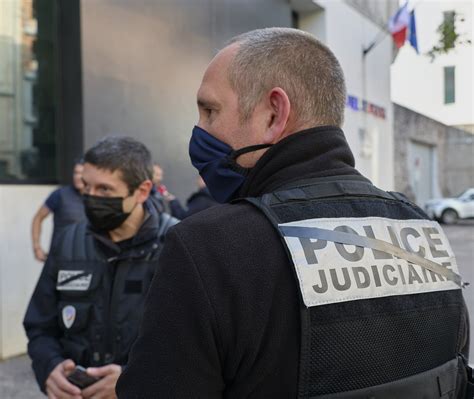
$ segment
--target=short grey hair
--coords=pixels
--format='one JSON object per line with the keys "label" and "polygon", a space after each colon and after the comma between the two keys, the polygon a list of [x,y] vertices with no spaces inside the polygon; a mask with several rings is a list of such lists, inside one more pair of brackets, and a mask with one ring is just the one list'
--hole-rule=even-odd
{"label": "short grey hair", "polygon": [[241,117],[243,121],[248,120],[255,107],[265,94],[274,87],[281,87],[287,94],[298,123],[316,126],[327,125],[342,126],[344,118],[344,112],[346,100],[346,90],[343,71],[337,59],[330,49],[310,34],[300,30],[288,28],[266,28],[251,31],[235,37],[229,41],[228,46],[237,42],[239,46],[229,68],[229,79],[231,86],[236,92],[239,97],[239,105],[241,109]]}

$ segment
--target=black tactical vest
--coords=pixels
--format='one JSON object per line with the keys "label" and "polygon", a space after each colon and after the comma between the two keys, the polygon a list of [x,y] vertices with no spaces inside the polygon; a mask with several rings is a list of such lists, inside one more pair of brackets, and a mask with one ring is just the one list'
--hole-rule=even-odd
{"label": "black tactical vest", "polygon": [[80,223],[66,231],[60,247],[60,253],[55,254],[55,273],[57,277],[56,291],[58,296],[58,319],[63,334],[60,339],[64,358],[70,358],[82,366],[100,366],[111,363],[126,365],[131,346],[137,335],[143,312],[145,298],[157,265],[157,261],[162,245],[162,238],[168,227],[176,223],[175,219],[163,213],[160,217],[160,228],[155,237],[121,254],[107,259],[99,249],[97,240],[86,228],[86,223]]}
{"label": "black tactical vest", "polygon": [[71,186],[67,186],[59,189],[59,204],[56,211],[54,213],[54,229],[52,242],[54,242],[64,228],[72,224],[78,223],[86,220],[86,218],[83,201],[81,194]]}
{"label": "black tactical vest", "polygon": [[[468,316],[460,288],[422,293],[383,296],[366,299],[357,298],[315,306],[307,306],[304,301],[300,275],[295,265],[295,281],[300,288],[301,342],[298,390],[298,398],[331,399],[393,399],[472,398],[474,390],[468,382],[470,372],[461,351],[468,347]],[[337,246],[341,253],[350,258],[361,252],[397,259],[395,255],[389,256],[381,250],[397,250],[397,245],[368,250],[365,245],[373,245],[376,241],[369,238],[365,244],[359,235],[350,253],[344,245],[349,245],[354,237],[347,228],[334,231],[322,229],[293,229],[281,226],[286,223],[311,219],[338,218],[384,218],[422,224],[427,215],[398,193],[388,193],[378,189],[361,177],[350,176],[324,179],[312,179],[286,186],[283,190],[258,197],[246,199],[266,215],[281,237],[293,266],[295,257],[302,256],[303,249],[297,255],[289,248],[286,235],[289,234],[309,244],[311,249],[322,249],[321,236],[311,236],[316,230],[318,234],[326,234],[324,242]],[[333,276],[333,284],[343,293],[351,283],[362,289],[368,286],[354,270],[345,270],[344,280],[326,263],[317,270],[326,280]],[[423,269],[426,281],[437,283],[442,280],[462,285],[458,275],[442,269],[444,277],[428,269]],[[361,275],[370,276],[375,287],[383,284],[382,270],[378,271],[367,264]],[[394,282],[396,269],[392,267],[386,274],[385,284]],[[418,278],[402,283],[422,286],[423,275],[417,274]],[[409,277],[406,270],[401,270],[396,280]],[[319,277],[320,283],[312,288],[323,292],[323,282]],[[414,228],[411,237],[405,237],[407,242],[418,234]],[[411,253],[406,256],[418,255],[407,245]],[[406,263],[411,270],[414,263]],[[428,261],[426,267],[434,267]]]}

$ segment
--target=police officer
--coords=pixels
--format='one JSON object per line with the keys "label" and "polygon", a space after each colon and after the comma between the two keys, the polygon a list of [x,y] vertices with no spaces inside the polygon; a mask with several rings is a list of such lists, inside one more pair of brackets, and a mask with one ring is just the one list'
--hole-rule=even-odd
{"label": "police officer", "polygon": [[161,264],[147,299],[141,332],[129,358],[129,365],[117,383],[118,398],[296,398],[447,398],[463,394],[467,376],[463,363],[468,352],[468,320],[454,257],[441,228],[401,195],[378,190],[354,168],[354,159],[342,130],[346,94],[343,73],[334,53],[310,35],[294,29],[273,28],[253,31],[237,37],[212,60],[205,73],[197,95],[199,121],[191,136],[190,156],[216,200],[228,203],[188,218],[170,231],[162,253]]}
{"label": "police officer", "polygon": [[[28,350],[39,386],[50,398],[104,398],[115,397],[115,384],[122,368],[127,362],[129,352],[136,335],[142,315],[144,300],[156,268],[164,233],[176,220],[164,213],[159,214],[148,198],[152,184],[152,165],[150,152],[143,144],[131,138],[121,137],[108,137],[99,142],[85,154],[83,174],[85,211],[88,221],[71,226],[64,230],[46,263],[30,302],[24,321],[24,326],[29,340]],[[100,380],[82,390],[66,379],[78,365],[88,368],[86,373]]]}

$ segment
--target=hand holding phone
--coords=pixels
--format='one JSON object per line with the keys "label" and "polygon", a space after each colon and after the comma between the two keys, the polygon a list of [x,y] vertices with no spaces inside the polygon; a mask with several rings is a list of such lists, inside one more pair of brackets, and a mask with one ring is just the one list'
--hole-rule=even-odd
{"label": "hand holding phone", "polygon": [[76,364],[70,359],[66,359],[60,363],[52,370],[47,379],[45,383],[45,389],[47,394],[49,398],[60,397],[70,397],[77,398],[81,397],[81,390],[76,386],[72,384],[68,381],[66,376],[74,371]]}
{"label": "hand holding phone", "polygon": [[99,378],[94,377],[87,374],[86,369],[80,365],[76,366],[73,372],[68,376],[67,377],[68,381],[70,382],[81,389],[83,389],[99,381]]}
{"label": "hand holding phone", "polygon": [[82,391],[81,393],[84,399],[95,398],[95,397],[106,398],[116,398],[115,391],[116,384],[119,377],[122,371],[122,366],[115,364],[109,364],[104,366],[98,367],[91,367],[87,369],[88,375],[100,378],[100,380]]}

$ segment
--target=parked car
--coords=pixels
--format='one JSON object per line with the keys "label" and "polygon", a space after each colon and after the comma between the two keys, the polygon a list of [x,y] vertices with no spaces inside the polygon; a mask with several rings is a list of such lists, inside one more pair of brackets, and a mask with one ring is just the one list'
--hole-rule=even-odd
{"label": "parked car", "polygon": [[425,207],[426,212],[431,218],[446,224],[451,224],[455,223],[460,219],[474,218],[474,188],[469,188],[457,197],[451,198],[447,198],[433,199],[426,202]]}

